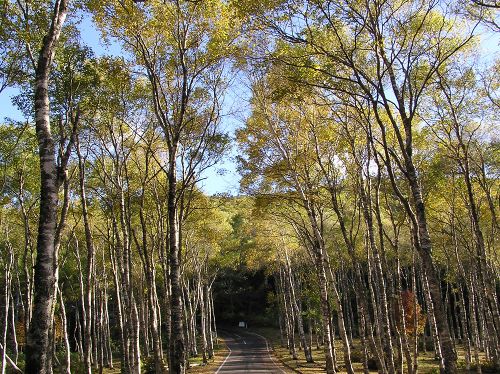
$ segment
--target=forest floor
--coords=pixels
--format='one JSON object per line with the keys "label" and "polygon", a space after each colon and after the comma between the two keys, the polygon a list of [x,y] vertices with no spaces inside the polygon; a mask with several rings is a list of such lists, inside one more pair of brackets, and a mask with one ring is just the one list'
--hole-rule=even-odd
{"label": "forest floor", "polygon": [[[266,337],[270,344],[276,357],[286,366],[296,372],[306,374],[321,373],[325,372],[325,365],[324,352],[322,348],[318,349],[314,347],[312,352],[314,361],[313,363],[306,363],[302,350],[297,350],[298,359],[294,360],[286,347],[281,346],[279,330],[271,328],[256,328],[252,330]],[[418,372],[421,374],[430,374],[439,373],[439,361],[434,358],[434,352],[421,352],[418,359]],[[340,340],[336,339],[335,344],[338,365],[342,368],[343,362],[342,344]],[[465,368],[465,362],[463,349],[459,346],[458,351],[459,358],[458,365],[461,368]],[[353,362],[353,368],[356,373],[363,373],[363,367],[361,362]],[[483,367],[483,373],[492,373],[496,371],[488,371],[486,367]],[[465,369],[461,369],[456,373],[468,373]],[[354,341],[355,347],[360,345],[358,341]],[[338,373],[346,373],[346,371],[339,370]],[[377,370],[373,370],[369,373],[377,373]]]}
{"label": "forest floor", "polygon": [[[202,358],[201,353],[198,357],[194,357],[190,359],[190,368],[188,369],[188,373],[198,374],[202,374],[209,373],[213,374],[222,363],[229,352],[223,340],[220,337],[218,343],[214,347],[214,357],[209,360],[208,364],[202,366]],[[120,363],[117,359],[114,363],[114,369],[104,368],[103,374],[120,374]]]}
{"label": "forest floor", "polygon": [[[313,347],[313,363],[307,363],[301,350],[297,351],[298,359],[294,360],[289,353],[287,348],[281,346],[280,339],[279,330],[272,328],[254,328],[249,331],[255,332],[265,337],[268,341],[276,358],[288,368],[297,373],[308,374],[324,373],[325,362],[323,348],[317,349]],[[214,357],[209,361],[207,365],[202,365],[202,358],[201,356],[190,359],[190,367],[187,373],[199,374],[214,373],[224,360],[229,352],[225,344],[223,339],[219,338],[219,341],[214,348]],[[434,357],[433,352],[420,352],[418,363],[418,370],[420,374],[430,374],[439,373],[439,362]],[[342,344],[340,340],[336,338],[336,350],[338,365],[342,368],[343,363]],[[103,374],[116,374],[120,373],[120,365],[116,360],[114,369],[104,369]],[[465,364],[463,348],[459,347],[458,352],[459,358],[458,363],[460,368],[464,368]],[[356,373],[363,373],[362,362],[353,362],[353,367]],[[496,371],[488,371],[486,367],[483,367],[483,373],[493,373]],[[466,369],[461,369],[456,373],[467,373]],[[354,340],[355,347],[360,345],[358,341]],[[377,373],[376,369],[369,372],[372,373]],[[337,373],[347,373],[341,370]],[[353,354],[354,358],[359,355]],[[362,361],[358,359],[354,361]]]}
{"label": "forest floor", "polygon": [[208,373],[214,373],[217,369],[223,362],[229,353],[229,351],[222,338],[218,338],[218,343],[214,347],[214,356],[206,365],[202,365],[202,359],[201,354],[199,357],[191,358],[190,361],[191,366],[187,373],[191,373],[201,374]]}

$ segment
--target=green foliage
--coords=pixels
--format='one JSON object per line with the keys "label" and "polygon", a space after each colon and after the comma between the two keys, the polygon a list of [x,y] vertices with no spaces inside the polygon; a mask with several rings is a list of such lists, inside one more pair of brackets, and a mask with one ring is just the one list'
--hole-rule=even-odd
{"label": "green foliage", "polygon": [[[412,192],[408,185],[408,164],[414,164],[424,200],[432,246],[432,261],[457,298],[459,286],[470,285],[483,257],[494,275],[498,275],[498,209],[500,157],[498,135],[499,62],[478,73],[473,60],[479,49],[469,21],[455,12],[448,1],[331,2],[267,0],[222,1],[92,0],[73,2],[75,8],[85,5],[104,36],[121,43],[123,57],[96,57],[91,47],[82,45],[75,21],[81,14],[70,16],[56,50],[49,89],[53,140],[63,149],[78,112],[80,123],[78,134],[83,161],[90,226],[95,248],[95,291],[99,298],[106,291],[113,318],[113,347],[119,342],[117,296],[127,278],[137,302],[147,306],[153,273],[163,322],[166,318],[169,274],[167,200],[169,184],[166,169],[172,160],[178,177],[175,202],[181,237],[181,269],[184,292],[213,285],[217,320],[229,322],[249,321],[251,325],[276,325],[281,303],[277,276],[285,266],[292,271],[304,320],[320,321],[321,301],[314,255],[321,240],[331,269],[329,291],[337,280],[342,303],[356,305],[350,282],[358,269],[362,287],[375,280],[373,262],[375,250],[382,256],[384,282],[394,288],[400,272],[410,291],[401,295],[408,335],[423,333],[426,315],[414,295],[423,291],[409,277],[422,271],[408,212],[413,208]],[[10,247],[15,255],[19,292],[24,296],[35,258],[39,181],[36,135],[32,123],[7,122],[0,125],[0,244],[3,264]],[[33,117],[33,63],[48,25],[52,1],[0,1],[0,90],[16,84],[22,92],[13,100],[28,119]],[[236,132],[242,191],[250,196],[207,197],[197,184],[203,171],[223,158],[232,140],[220,127],[227,108],[222,104],[227,88],[243,68],[251,91],[250,112]],[[69,159],[69,208],[59,250],[59,284],[67,304],[79,311],[88,263],[77,159]],[[478,206],[479,227],[485,239],[485,255],[479,254],[469,193]],[[153,359],[142,362],[145,373],[154,371]],[[374,313],[378,297],[373,294],[368,314]],[[334,320],[340,311],[333,301],[329,306]],[[361,350],[353,350],[352,359],[361,361]],[[312,215],[320,227],[311,227]],[[470,193],[464,176],[470,176]],[[359,316],[352,318],[355,330]]]}
{"label": "green foliage", "polygon": [[[156,368],[156,363],[153,356],[152,356],[145,358],[142,362],[142,368],[141,372],[145,374],[155,374],[157,373]],[[162,365],[162,369],[165,373],[168,372],[167,366],[165,363]]]}
{"label": "green foliage", "polygon": [[11,123],[0,124],[0,167],[1,183],[0,190],[3,198],[12,198],[18,193],[21,187],[25,193],[32,195],[36,194],[39,183],[38,163],[37,156],[38,149],[33,127],[28,123]]}

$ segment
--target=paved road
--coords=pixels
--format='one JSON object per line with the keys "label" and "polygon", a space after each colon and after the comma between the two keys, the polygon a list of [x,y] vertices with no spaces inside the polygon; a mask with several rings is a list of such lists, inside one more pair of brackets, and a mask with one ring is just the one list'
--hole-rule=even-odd
{"label": "paved road", "polygon": [[243,330],[229,331],[225,330],[220,333],[229,348],[230,352],[224,361],[215,372],[215,374],[224,373],[287,373],[286,369],[279,364],[277,360],[273,357],[269,347],[265,338],[259,335],[247,332]]}

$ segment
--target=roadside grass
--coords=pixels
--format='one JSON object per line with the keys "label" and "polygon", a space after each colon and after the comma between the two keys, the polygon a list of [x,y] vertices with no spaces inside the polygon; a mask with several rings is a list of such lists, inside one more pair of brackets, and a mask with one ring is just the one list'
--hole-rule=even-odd
{"label": "roadside grass", "polygon": [[[190,368],[186,371],[189,373],[203,374],[210,373],[214,373],[216,370],[222,363],[226,357],[229,351],[223,339],[218,338],[218,342],[214,344],[214,357],[209,360],[207,364],[203,365],[202,359],[202,355],[200,353],[198,356],[190,358],[189,360]],[[113,363],[114,369],[104,368],[103,374],[120,374],[120,361],[114,361]]]}
{"label": "roadside grass", "polygon": [[[274,355],[276,359],[291,371],[298,373],[309,374],[324,373],[325,362],[323,349],[314,347],[312,352],[314,361],[313,363],[306,363],[302,350],[297,350],[298,359],[294,360],[289,353],[286,347],[281,346],[279,330],[274,328],[253,328],[248,331],[254,332],[263,336],[267,339]],[[205,365],[203,365],[201,355],[196,357],[190,358],[190,367],[187,372],[198,374],[214,373],[224,360],[229,352],[228,348],[223,339],[219,338],[217,343],[214,346],[214,357]],[[434,357],[433,352],[420,352],[418,360],[418,370],[419,374],[439,374],[439,363]],[[465,368],[465,357],[463,347],[459,346],[457,350],[458,356],[458,369],[457,374],[464,374],[469,372]],[[342,370],[343,360],[342,344],[340,340],[336,338],[335,345],[337,357],[337,362],[340,367],[338,373],[347,373]],[[83,372],[83,364],[79,362],[77,353],[72,353],[72,362],[71,373],[79,373]],[[115,359],[113,362],[113,369],[103,368],[103,374],[120,374],[120,361]],[[496,373],[495,369],[489,366],[485,361],[484,354],[481,354],[483,373]],[[363,373],[363,367],[361,362],[353,362],[353,367],[356,373]],[[21,369],[24,367],[23,355],[20,355],[18,365]],[[353,351],[356,352],[360,345],[358,340],[354,340],[354,344]],[[62,373],[62,367],[54,367],[54,374]],[[353,355],[354,361],[362,361],[357,353]],[[15,372],[11,368],[7,367],[7,373],[11,373]],[[473,364],[470,372],[475,372],[475,367]],[[377,370],[371,370],[370,373],[377,373]],[[63,358],[59,357],[61,363]],[[119,357],[116,353],[114,357]]]}
{"label": "roadside grass", "polygon": [[[324,352],[322,348],[318,349],[314,346],[312,352],[314,363],[307,363],[302,350],[297,349],[298,360],[294,360],[290,354],[287,348],[281,345],[279,330],[272,328],[253,328],[252,331],[266,337],[273,350],[274,356],[287,367],[295,372],[304,374],[325,373],[325,365]],[[434,357],[434,352],[420,352],[418,359],[418,370],[419,374],[439,374],[439,362]],[[338,373],[347,373],[343,368],[344,362],[343,357],[342,344],[340,340],[336,338],[335,343],[336,355],[339,368]],[[457,347],[458,359],[458,365],[459,369],[456,373],[469,373],[465,368],[465,356],[463,347]],[[353,355],[357,362],[353,362],[353,368],[356,373],[363,373],[362,359],[361,355]],[[488,371],[487,364],[484,360],[484,355],[482,356],[483,364],[483,373],[493,373],[496,371]],[[353,352],[360,346],[359,340],[354,340]],[[377,373],[377,370],[370,370],[370,373]],[[471,372],[476,371],[472,367]]]}
{"label": "roadside grass", "polygon": [[206,373],[214,373],[216,369],[220,366],[226,357],[229,353],[228,348],[223,339],[219,337],[217,343],[214,344],[214,357],[208,361],[207,365],[203,365],[202,360],[202,356],[196,357],[190,359],[190,364],[191,366],[188,370],[189,373],[203,374]]}
{"label": "roadside grass", "polygon": [[108,374],[117,374],[121,373],[120,365],[120,361],[118,360],[113,360],[113,369],[108,368],[104,368],[103,371],[103,373]]}

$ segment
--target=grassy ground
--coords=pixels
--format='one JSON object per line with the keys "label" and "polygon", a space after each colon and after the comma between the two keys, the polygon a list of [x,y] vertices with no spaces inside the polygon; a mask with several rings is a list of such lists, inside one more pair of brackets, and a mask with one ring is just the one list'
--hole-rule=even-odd
{"label": "grassy ground", "polygon": [[[289,353],[287,348],[281,346],[279,334],[279,330],[268,328],[257,328],[252,331],[254,331],[266,337],[271,345],[275,356],[286,366],[296,372],[305,374],[320,373],[324,373],[325,362],[323,350],[314,348],[312,353],[313,355],[314,363],[306,363],[302,350],[297,352],[298,359],[294,361]],[[439,373],[439,362],[435,360],[433,352],[427,352],[419,354],[418,363],[418,370],[419,374],[430,374]],[[338,365],[341,367],[339,373],[346,373],[346,371],[342,371],[343,362],[342,343],[337,338],[335,345]],[[463,349],[459,346],[458,350],[459,360],[459,367],[465,367],[465,362]],[[363,373],[363,367],[361,362],[353,362],[353,367],[356,373]],[[467,373],[467,370],[461,369],[456,373]],[[488,372],[492,373],[495,371],[485,371],[483,368],[483,373]],[[371,373],[378,373],[374,369]]]}
{"label": "grassy ground", "polygon": [[214,355],[213,359],[209,361],[207,365],[202,366],[202,357],[196,358],[191,358],[190,360],[191,368],[187,371],[190,373],[202,374],[203,373],[214,373],[224,360],[229,352],[229,351],[223,340],[219,338],[219,342],[214,347]]}
{"label": "grassy ground", "polygon": [[[298,360],[293,360],[287,349],[281,346],[280,341],[279,330],[272,328],[255,328],[251,330],[267,338],[270,345],[277,360],[281,362],[291,371],[298,373],[309,374],[324,373],[325,362],[323,350],[314,348],[313,352],[314,363],[306,363],[302,350],[297,350]],[[224,360],[229,352],[227,347],[222,338],[215,346],[214,357],[205,365],[202,364],[202,359],[201,355],[190,359],[190,367],[187,373],[199,374],[214,373]],[[430,374],[439,373],[439,363],[431,352],[420,353],[418,364],[418,368],[419,374]],[[343,362],[342,345],[339,339],[336,339],[336,346],[337,360],[340,370],[338,373],[345,373],[342,369]],[[104,368],[103,374],[120,374],[120,360],[114,360],[114,369]],[[77,373],[82,372],[77,356],[75,353],[72,358],[72,372]],[[465,364],[464,353],[462,347],[458,347],[459,362],[459,367],[464,368]],[[353,367],[356,373],[362,373],[363,369],[361,362],[353,362]],[[483,373],[496,373],[496,371],[483,366]],[[457,373],[467,373],[466,369],[460,369]],[[355,346],[354,351],[359,346],[359,342],[354,341]],[[60,372],[57,368],[54,372],[58,373]],[[370,373],[378,373],[375,370]],[[12,372],[7,369],[7,373]]]}
{"label": "grassy ground", "polygon": [[[202,360],[201,354],[197,357],[190,358],[190,363],[191,367],[188,369],[188,373],[199,374],[214,373],[216,370],[222,363],[229,352],[223,340],[219,338],[218,343],[214,347],[214,357],[205,365],[203,365]],[[105,374],[120,374],[120,361],[114,361],[114,369],[104,369],[103,372]]]}

